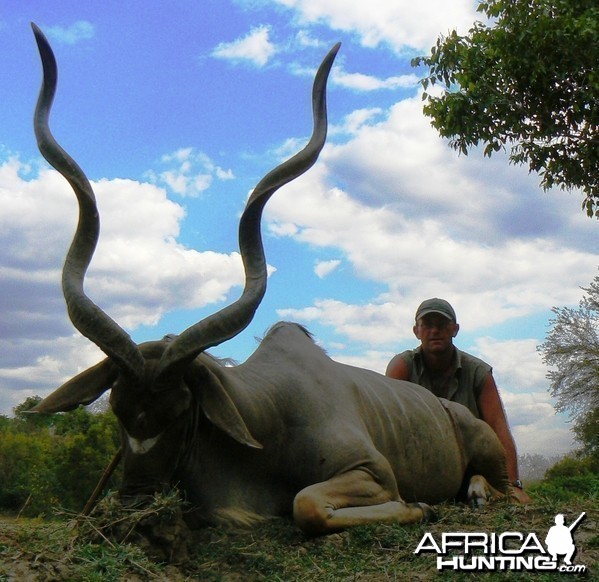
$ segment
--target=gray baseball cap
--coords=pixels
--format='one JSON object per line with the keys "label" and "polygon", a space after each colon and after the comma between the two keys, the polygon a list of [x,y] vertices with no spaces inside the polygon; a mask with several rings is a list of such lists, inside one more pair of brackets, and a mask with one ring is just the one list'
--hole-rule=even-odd
{"label": "gray baseball cap", "polygon": [[417,309],[415,317],[416,321],[428,314],[433,313],[438,313],[455,322],[457,322],[456,314],[452,306],[446,300],[438,298],[431,298],[423,301]]}

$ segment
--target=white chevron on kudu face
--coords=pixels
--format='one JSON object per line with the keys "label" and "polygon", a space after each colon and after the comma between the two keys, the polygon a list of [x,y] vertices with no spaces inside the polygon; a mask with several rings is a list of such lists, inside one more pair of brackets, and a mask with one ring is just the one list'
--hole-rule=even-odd
{"label": "white chevron on kudu face", "polygon": [[148,453],[156,444],[159,440],[162,435],[157,435],[156,437],[144,439],[139,439],[132,437],[127,433],[127,441],[131,450],[135,454],[142,455]]}

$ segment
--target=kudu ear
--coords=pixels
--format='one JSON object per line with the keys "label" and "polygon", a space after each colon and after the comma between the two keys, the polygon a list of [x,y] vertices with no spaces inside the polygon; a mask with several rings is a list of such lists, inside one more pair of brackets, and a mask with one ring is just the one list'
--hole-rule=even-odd
{"label": "kudu ear", "polygon": [[252,436],[240,413],[218,377],[205,366],[201,365],[191,365],[189,379],[186,375],[186,380],[190,385],[195,384],[197,388],[196,394],[206,417],[216,426],[238,442],[249,447],[262,449],[263,445]]}
{"label": "kudu ear", "polygon": [[51,413],[69,411],[80,405],[89,404],[97,399],[112,386],[118,376],[119,370],[108,357],[98,364],[82,372],[58,388],[29,411],[35,413]]}

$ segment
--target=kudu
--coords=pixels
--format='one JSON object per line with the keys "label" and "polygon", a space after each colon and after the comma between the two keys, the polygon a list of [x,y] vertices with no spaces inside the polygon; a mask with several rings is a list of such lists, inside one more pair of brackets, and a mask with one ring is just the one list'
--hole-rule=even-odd
{"label": "kudu", "polygon": [[121,425],[124,473],[120,494],[124,497],[142,495],[177,484],[194,510],[186,517],[192,525],[224,520],[246,522],[259,517],[293,513],[296,523],[307,533],[320,534],[359,524],[380,521],[407,523],[422,520],[432,514],[428,504],[455,497],[466,486],[470,497],[482,503],[491,495],[507,492],[504,452],[492,429],[460,405],[438,399],[424,388],[330,360],[301,325],[276,323],[246,363],[226,368],[204,351],[237,335],[249,324],[266,290],[267,274],[260,229],[262,211],[269,198],[279,188],[309,169],[315,162],[327,138],[326,84],[339,44],[330,51],[316,72],[313,90],[314,131],[305,149],[267,174],[254,189],[239,223],[239,244],[246,275],[245,288],[237,301],[191,326],[174,338],[137,345],[127,333],[85,295],[82,284],[99,235],[98,213],[92,188],[82,170],[54,139],[47,124],[58,77],[53,51],[39,29],[33,26],[45,73],[35,115],[35,131],[41,153],[70,183],[79,201],[79,223],[65,262],[62,283],[71,323],[105,353],[108,358],[59,387],[35,408],[40,412],[64,411],[92,402],[111,388],[110,404]]}

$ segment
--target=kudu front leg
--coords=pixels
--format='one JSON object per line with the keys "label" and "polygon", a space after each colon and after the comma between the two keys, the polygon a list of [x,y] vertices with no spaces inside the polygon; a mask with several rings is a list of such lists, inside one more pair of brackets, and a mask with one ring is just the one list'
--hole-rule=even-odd
{"label": "kudu front leg", "polygon": [[372,523],[397,523],[404,524],[429,520],[433,515],[432,509],[427,504],[404,502],[395,491],[390,491],[377,482],[368,471],[357,469],[334,477],[326,481],[309,486],[299,492],[295,497],[293,510],[296,523],[308,535],[323,535],[354,526]]}

